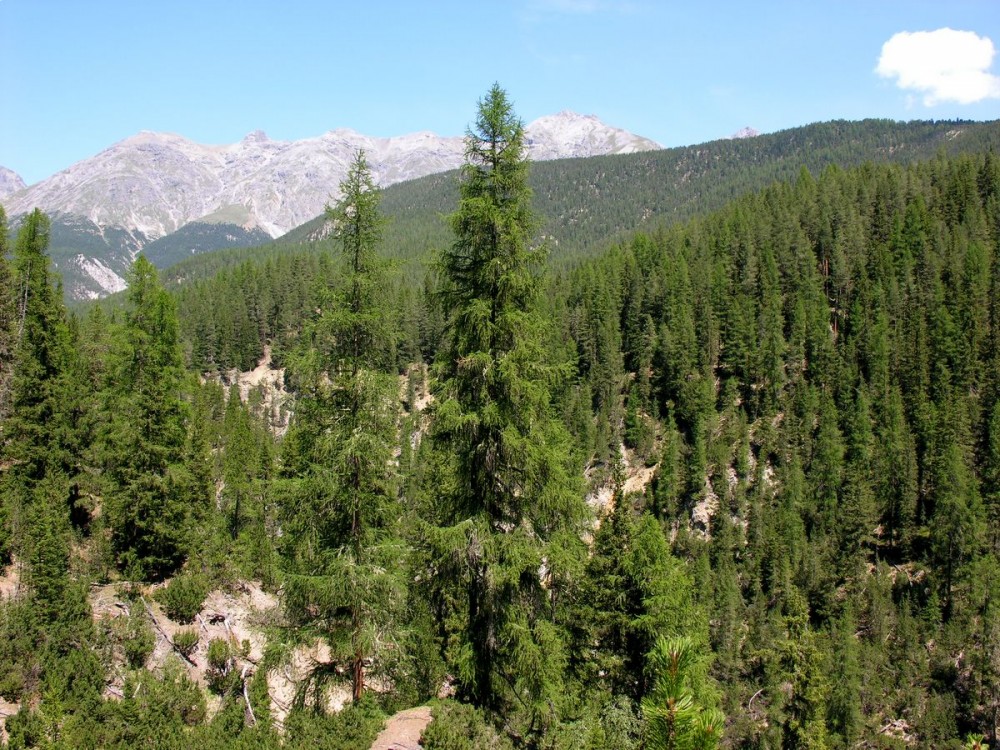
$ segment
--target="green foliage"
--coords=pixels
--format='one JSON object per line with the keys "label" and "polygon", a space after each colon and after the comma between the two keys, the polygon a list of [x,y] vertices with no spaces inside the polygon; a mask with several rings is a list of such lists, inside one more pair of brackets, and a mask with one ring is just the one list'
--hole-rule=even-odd
{"label": "green foliage", "polygon": [[[137,263],[127,309],[97,308],[82,319],[66,316],[45,254],[52,233],[41,213],[23,218],[11,265],[0,268],[0,555],[13,595],[0,602],[0,694],[26,707],[7,724],[13,746],[182,747],[368,746],[383,717],[369,697],[333,717],[324,714],[333,681],[384,685],[383,711],[428,700],[450,681],[469,706],[445,702],[427,733],[428,745],[619,748],[718,744],[718,711],[726,713],[725,745],[736,747],[962,746],[964,738],[996,745],[1000,676],[997,538],[1000,436],[1000,167],[993,154],[941,155],[921,164],[807,171],[686,222],[636,236],[555,275],[546,274],[531,209],[559,196],[531,196],[518,123],[502,90],[494,88],[481,104],[438,272],[390,278],[379,259],[399,227],[382,223],[378,194],[360,157],[331,219],[341,258],[319,249],[247,264],[178,290],[184,324],[148,264]],[[209,644],[209,678],[220,707],[207,721],[204,697],[172,657],[160,676],[129,669],[121,700],[104,700],[122,652],[139,668],[152,641],[137,601],[97,638],[88,599],[108,605],[92,578],[115,579],[115,565],[126,575],[153,580],[184,570],[160,595],[172,617],[190,618],[204,602],[204,586],[258,575],[286,606],[267,631],[274,652],[257,668],[227,640]],[[294,394],[292,427],[276,440],[259,391],[196,382],[183,364],[206,370],[253,366],[267,344]],[[296,647],[321,642],[331,657],[315,664],[280,738],[268,715],[267,670]],[[810,153],[837,153],[842,135],[872,145],[893,126],[812,128]],[[614,494],[597,527],[588,522],[581,476]],[[778,137],[715,153],[783,157]],[[658,459],[652,486],[627,494],[641,465]],[[930,143],[954,123],[903,128]],[[996,127],[963,125],[948,147]],[[428,384],[408,366],[419,358],[435,361]],[[179,650],[195,648],[198,634],[184,629],[175,638]],[[629,159],[601,161],[612,182]],[[892,153],[920,152],[901,140]],[[634,157],[654,167],[664,155]]]}
{"label": "green foliage", "polygon": [[191,628],[176,631],[173,639],[174,645],[177,650],[186,657],[190,657],[193,653],[197,646],[199,641],[199,634],[197,629]]}
{"label": "green foliage", "polygon": [[123,687],[123,699],[119,702],[111,702],[99,734],[98,744],[111,747],[179,747],[190,746],[191,728],[206,720],[206,701],[202,690],[177,667],[169,663],[162,676],[158,677],[144,670],[137,671],[129,675]]}
{"label": "green foliage", "polygon": [[534,272],[542,252],[528,246],[532,223],[522,127],[504,91],[495,85],[480,103],[474,128],[467,135],[458,211],[449,218],[456,239],[440,256],[441,296],[451,332],[442,364],[433,431],[434,445],[447,454],[449,476],[440,493],[447,506],[443,524],[430,535],[432,558],[452,576],[440,583],[465,601],[454,656],[463,694],[498,717],[521,711],[522,732],[543,733],[557,719],[564,655],[558,607],[552,605],[567,591],[575,556],[582,552],[578,534],[585,513],[565,431],[551,412],[549,384],[558,378],[559,368],[550,365],[541,347],[543,323],[537,309],[538,279]]}
{"label": "green foliage", "polygon": [[14,325],[16,317],[15,292],[14,281],[8,258],[8,229],[6,213],[0,205],[0,418],[6,418],[13,370],[14,351],[16,339],[16,330]]}
{"label": "green foliage", "polygon": [[236,662],[236,654],[231,644],[226,640],[219,638],[214,638],[208,642],[206,657],[206,679],[211,690],[220,695],[224,696],[234,693],[242,687],[242,678]]}
{"label": "green foliage", "polygon": [[32,653],[34,646],[30,603],[25,601],[8,601],[0,602],[0,694],[11,700],[17,700],[36,685],[36,678],[34,674]]}
{"label": "green foliage", "polygon": [[604,518],[594,537],[593,554],[588,561],[577,613],[574,619],[580,660],[575,666],[583,681],[605,683],[613,695],[623,695],[639,701],[649,688],[645,667],[647,657],[659,637],[688,635],[701,643],[705,636],[703,620],[693,596],[692,582],[681,561],[672,555],[660,524],[649,513],[633,518],[632,498],[623,494],[621,472],[618,468],[611,514]]}
{"label": "green foliage", "polygon": [[420,740],[421,746],[426,750],[500,750],[513,747],[509,739],[498,733],[481,711],[469,705],[451,701],[445,701],[434,707],[431,722],[424,731]]}
{"label": "green foliage", "polygon": [[720,711],[705,706],[703,696],[699,694],[697,683],[692,684],[691,675],[698,657],[693,643],[686,638],[659,639],[650,656],[650,670],[654,676],[652,691],[641,703],[646,724],[644,746],[656,750],[679,750],[716,748],[721,738],[724,718]]}
{"label": "green foliage", "polygon": [[141,256],[133,267],[129,290],[129,308],[114,342],[107,399],[111,419],[104,432],[104,474],[106,481],[105,507],[114,550],[121,568],[134,578],[151,579],[163,577],[180,567],[187,553],[187,535],[190,524],[207,506],[207,488],[199,464],[204,465],[203,446],[191,440],[188,428],[188,405],[182,398],[185,380],[177,336],[177,323],[173,302],[159,284],[155,268]]}
{"label": "green foliage", "polygon": [[617,696],[603,707],[599,715],[599,731],[595,732],[590,742],[590,746],[595,750],[602,748],[609,750],[635,750],[641,746],[642,730],[642,722],[634,704],[628,699],[623,696]]}
{"label": "green foliage", "polygon": [[306,643],[318,637],[328,642],[335,664],[348,664],[354,700],[363,698],[369,659],[376,670],[387,671],[400,625],[406,590],[402,575],[405,551],[397,532],[400,510],[395,500],[392,460],[398,419],[398,380],[382,369],[393,364],[394,335],[381,290],[386,271],[375,254],[383,222],[378,213],[379,196],[363,153],[358,154],[341,188],[342,200],[329,211],[343,250],[344,278],[342,286],[322,295],[322,307],[304,331],[304,344],[293,357],[292,367],[300,400],[293,427],[284,444],[285,495],[282,504],[286,569],[286,609],[296,630],[293,638]]}
{"label": "green foliage", "polygon": [[374,700],[367,696],[361,700],[350,704],[339,712],[331,715],[309,709],[298,709],[291,712],[285,723],[285,746],[295,748],[318,748],[322,750],[351,750],[370,747],[385,723],[385,717]]}
{"label": "green foliage", "polygon": [[331,360],[335,370],[355,370],[364,363],[374,367],[390,365],[393,360],[391,351],[385,352],[386,359],[380,362],[373,349],[391,347],[392,333],[388,327],[388,318],[383,291],[385,280],[384,264],[376,254],[382,240],[385,221],[380,212],[381,192],[376,186],[363,150],[359,150],[340,187],[341,198],[336,205],[327,207],[326,216],[333,226],[334,238],[342,246],[342,256],[346,269],[346,284],[322,331],[332,344],[324,346],[324,341],[314,341],[319,355]]}
{"label": "green foliage", "polygon": [[272,237],[260,227],[244,228],[248,218],[244,210],[243,215],[228,217],[230,221],[207,222],[201,221],[192,221],[167,235],[144,245],[142,249],[142,255],[159,268],[166,268],[196,254],[234,247],[247,248],[270,243]]}
{"label": "green foliage", "polygon": [[[0,429],[4,458],[9,467],[0,478],[0,560],[6,560],[15,552],[23,556],[31,554],[35,533],[62,535],[66,519],[62,509],[70,493],[70,482],[76,468],[71,448],[73,441],[70,407],[73,402],[69,378],[73,352],[65,311],[55,288],[47,255],[49,224],[47,217],[36,210],[25,219],[19,231],[14,251],[16,307],[15,316],[16,339],[13,350],[14,370],[6,386],[10,390],[4,406],[8,413]],[[42,516],[46,522],[35,525],[33,521]],[[51,536],[40,544],[48,544],[55,539]]]}
{"label": "green foliage", "polygon": [[144,614],[135,617],[129,616],[123,635],[122,644],[127,664],[134,669],[142,669],[155,648],[156,640],[151,627],[145,618]]}
{"label": "green foliage", "polygon": [[208,582],[202,577],[196,574],[186,573],[175,577],[165,586],[157,590],[155,596],[171,619],[181,623],[190,623],[201,610],[209,590]]}

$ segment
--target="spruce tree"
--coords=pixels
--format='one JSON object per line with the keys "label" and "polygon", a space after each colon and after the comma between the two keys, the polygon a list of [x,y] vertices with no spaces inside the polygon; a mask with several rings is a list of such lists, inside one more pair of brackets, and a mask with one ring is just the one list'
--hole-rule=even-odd
{"label": "spruce tree", "polygon": [[179,345],[177,318],[173,300],[160,285],[155,267],[141,255],[136,261],[131,272],[125,320],[114,343],[107,392],[107,408],[111,415],[103,435],[106,519],[111,531],[111,542],[119,565],[130,575],[150,580],[170,574],[183,563],[189,548],[189,521],[207,508],[208,492],[202,469],[206,456],[189,452],[189,404],[184,400],[185,378]]}
{"label": "spruce tree", "polygon": [[557,625],[566,584],[562,575],[579,550],[579,524],[586,514],[564,427],[552,413],[548,383],[558,371],[541,348],[543,323],[536,304],[542,248],[531,246],[533,221],[523,128],[505,92],[496,84],[480,102],[474,127],[467,134],[458,210],[449,218],[456,239],[441,255],[442,298],[450,333],[441,368],[433,439],[451,461],[452,479],[440,485],[448,505],[447,524],[437,535],[441,556],[455,571],[465,599],[458,662],[462,694],[476,704],[505,717],[522,708],[526,725],[517,732],[541,733],[553,718],[552,709],[560,700],[562,637]]}
{"label": "spruce tree", "polygon": [[[22,674],[22,686],[31,689],[39,678],[48,700],[66,701],[74,679],[81,686],[89,680],[88,694],[94,699],[93,683],[102,681],[89,645],[92,623],[84,590],[71,579],[69,568],[70,503],[74,499],[70,488],[77,462],[73,449],[75,442],[69,410],[74,351],[59,288],[55,285],[48,258],[49,220],[37,209],[26,217],[19,232],[14,252],[16,306],[13,324],[13,361],[16,367],[10,380],[9,414],[0,423],[0,464],[6,464],[0,478],[0,559],[15,553],[21,560],[27,599],[26,618],[18,625],[30,638],[30,648],[20,649],[17,642],[4,654]],[[60,661],[74,654],[76,673]]]}
{"label": "spruce tree", "polygon": [[988,533],[988,541],[995,555],[1000,551],[1000,400],[993,405],[988,418],[983,463],[983,472],[982,491],[984,508],[986,516]]}
{"label": "spruce tree", "polygon": [[47,251],[49,239],[49,219],[37,209],[27,216],[19,231],[14,254],[15,277],[14,282],[15,301],[12,344],[14,369],[9,382],[8,417],[0,422],[0,445],[4,462],[10,462],[0,482],[0,559],[16,551],[26,553],[31,550],[29,510],[35,503],[54,504],[60,509],[56,513],[64,520],[68,519],[69,475],[73,462],[69,452],[68,418],[66,404],[69,387],[67,380],[72,358],[72,346],[64,309],[49,266]]}

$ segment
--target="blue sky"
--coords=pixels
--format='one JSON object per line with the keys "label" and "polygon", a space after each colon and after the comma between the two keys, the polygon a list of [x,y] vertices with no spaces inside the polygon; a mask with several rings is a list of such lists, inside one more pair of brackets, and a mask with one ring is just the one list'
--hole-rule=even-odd
{"label": "blue sky", "polygon": [[[5,108],[0,120],[0,163],[34,183],[143,129],[174,132],[203,143],[232,143],[256,128],[281,141],[313,136],[340,126],[383,137],[428,129],[443,135],[460,135],[473,117],[477,101],[495,80],[505,87],[524,121],[566,109],[592,115],[672,147],[724,137],[749,124],[764,133],[828,119],[1000,119],[1000,4],[999,0],[673,1],[638,0],[382,1],[232,0],[0,0],[0,80]],[[946,29],[970,34],[920,34]]]}

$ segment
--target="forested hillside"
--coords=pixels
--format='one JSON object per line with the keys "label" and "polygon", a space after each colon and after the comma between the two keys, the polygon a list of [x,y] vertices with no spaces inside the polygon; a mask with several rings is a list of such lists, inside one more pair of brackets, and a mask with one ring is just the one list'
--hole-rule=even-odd
{"label": "forested hillside", "polygon": [[[748,191],[762,189],[776,180],[793,180],[803,165],[816,175],[832,163],[845,168],[868,162],[908,164],[942,154],[951,155],[1000,147],[999,123],[864,120],[820,123],[746,139],[722,140],[691,146],[632,154],[535,162],[528,180],[534,191],[534,208],[540,223],[538,234],[549,242],[550,263],[559,266],[603,251],[611,242],[623,240],[636,230],[653,231],[660,226],[714,210]],[[384,191],[383,212],[388,218],[382,252],[403,262],[405,275],[419,277],[423,265],[450,242],[450,230],[441,217],[453,211],[459,173],[451,171],[391,186]],[[303,250],[325,235],[325,217],[319,217],[293,230],[265,249],[214,252],[193,258],[165,272],[167,286],[175,279],[203,278],[249,258],[262,259],[287,250]],[[150,257],[162,269],[179,258],[170,255],[169,263]]]}
{"label": "forested hillside", "polygon": [[[327,217],[332,233],[324,250],[267,255],[165,288],[151,262],[136,261],[126,299],[70,316],[47,269],[47,218],[29,215],[0,270],[0,556],[0,708],[11,747],[369,747],[387,714],[431,700],[435,715],[421,742],[428,748],[996,747],[1000,711],[1000,161],[982,141],[910,163],[807,168],[821,142],[805,143],[794,173],[774,166],[776,181],[754,192],[690,198],[682,220],[623,238],[577,263],[548,265],[536,215],[547,199],[536,168],[532,195],[519,120],[496,86],[481,101],[447,211],[447,232],[432,272],[415,276],[400,267],[384,199],[360,153]],[[209,639],[208,592],[261,590],[279,602],[253,623],[266,649],[231,635]],[[254,369],[266,349],[285,374],[287,430],[269,391],[243,387],[234,372]],[[289,699],[276,692],[277,679],[301,674]]]}

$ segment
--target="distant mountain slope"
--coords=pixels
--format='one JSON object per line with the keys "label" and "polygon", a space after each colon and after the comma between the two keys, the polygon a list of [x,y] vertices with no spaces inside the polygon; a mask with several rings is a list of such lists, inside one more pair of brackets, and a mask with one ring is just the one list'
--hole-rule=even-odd
{"label": "distant mountain slope", "polygon": [[126,278],[135,256],[148,241],[142,232],[125,230],[119,227],[101,227],[89,220],[81,217],[56,213],[52,215],[49,253],[54,265],[61,275],[65,295],[72,300],[96,299],[126,288]]}
{"label": "distant mountain slope", "polygon": [[[108,149],[8,198],[7,209],[11,216],[36,208],[86,217],[100,226],[118,226],[141,232],[151,239],[158,239],[227,205],[245,206],[253,224],[275,237],[319,214],[336,191],[356,150],[364,147],[377,182],[384,186],[457,167],[463,159],[464,146],[462,137],[441,137],[427,131],[391,138],[370,137],[347,129],[336,129],[318,137],[288,142],[274,141],[258,130],[236,144],[221,146],[202,145],[173,134],[143,132],[117,143]],[[597,118],[564,112],[537,120],[526,128],[532,158],[543,159],[629,152],[659,148],[656,143],[602,123]]]}
{"label": "distant mountain slope", "polygon": [[24,180],[15,172],[5,167],[0,166],[0,200],[16,192],[22,190],[26,187]]}
{"label": "distant mountain slope", "polygon": [[264,231],[258,227],[248,227],[234,223],[210,221],[196,221],[185,225],[178,230],[150,243],[142,248],[142,254],[158,267],[167,267],[198,254],[236,247],[254,247],[271,242],[272,238]]}
{"label": "distant mountain slope", "polygon": [[[319,214],[335,194],[357,149],[365,148],[376,179],[382,186],[457,167],[463,160],[464,142],[462,137],[440,137],[426,131],[392,138],[371,137],[340,128],[315,138],[288,142],[274,141],[258,130],[232,146],[206,146],[172,134],[142,132],[31,187],[11,181],[19,189],[2,199],[9,216],[16,217],[37,207],[60,218],[62,235],[71,259],[61,266],[71,298],[85,298],[114,291],[120,286],[119,259],[129,255],[129,263],[147,242],[164,240],[147,252],[153,261],[165,265],[195,254],[240,244],[257,244],[282,234]],[[535,159],[632,152],[660,148],[655,142],[603,124],[598,118],[564,111],[527,125],[529,149]],[[106,238],[123,237],[124,245],[95,246],[94,232]],[[193,223],[199,223],[170,240],[170,235]],[[221,222],[233,225],[227,231],[215,226]],[[101,292],[97,278],[109,281]],[[76,242],[71,238],[75,231],[82,233]]]}
{"label": "distant mountain slope", "polygon": [[[794,178],[804,166],[815,174],[831,164],[846,168],[870,161],[907,163],[932,158],[940,150],[948,154],[1000,148],[1000,122],[922,122],[900,123],[882,120],[827,122],[749,138],[724,139],[694,146],[626,155],[552,161],[533,164],[530,179],[534,192],[534,208],[542,222],[539,234],[547,238],[555,259],[589,253],[634,230],[650,229],[720,207],[731,199],[774,182]],[[386,231],[385,252],[398,257],[418,258],[450,241],[449,229],[439,217],[456,209],[458,173],[450,172],[396,185],[384,191],[383,209],[392,219]],[[318,217],[277,240],[282,244],[295,245],[323,238],[324,220]]]}

